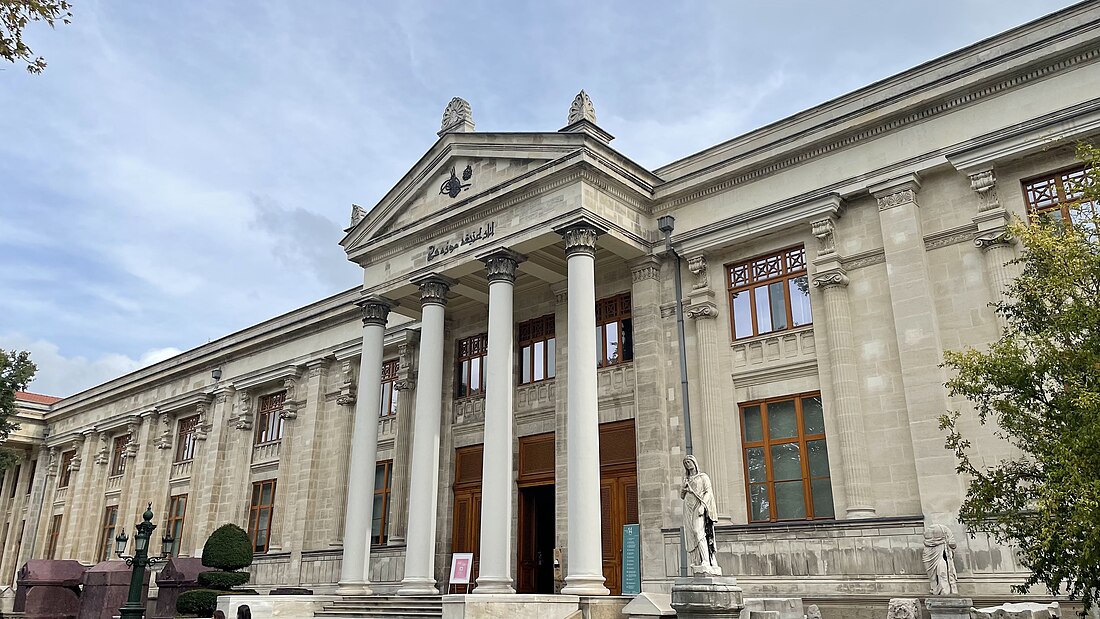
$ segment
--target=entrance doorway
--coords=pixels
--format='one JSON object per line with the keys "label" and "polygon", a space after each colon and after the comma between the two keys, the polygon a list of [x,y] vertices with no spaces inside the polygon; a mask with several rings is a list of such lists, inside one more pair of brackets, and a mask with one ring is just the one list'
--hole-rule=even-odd
{"label": "entrance doorway", "polygon": [[520,535],[518,552],[517,593],[555,593],[553,560],[555,543],[555,488],[552,484],[519,488],[519,527]]}
{"label": "entrance doorway", "polygon": [[601,480],[600,489],[603,568],[606,586],[612,595],[621,595],[622,553],[623,525],[638,523],[638,506],[635,429],[633,419],[600,424],[600,452]]}
{"label": "entrance doorway", "polygon": [[453,513],[452,553],[470,552],[475,556],[471,569],[471,586],[475,583],[479,573],[481,500],[483,449],[482,444],[455,449],[455,479],[453,487],[454,506]]}
{"label": "entrance doorway", "polygon": [[517,567],[516,590],[520,593],[555,593],[554,557],[556,516],[555,511],[555,446],[553,433],[536,435],[519,438],[519,461],[517,481],[518,492]]}

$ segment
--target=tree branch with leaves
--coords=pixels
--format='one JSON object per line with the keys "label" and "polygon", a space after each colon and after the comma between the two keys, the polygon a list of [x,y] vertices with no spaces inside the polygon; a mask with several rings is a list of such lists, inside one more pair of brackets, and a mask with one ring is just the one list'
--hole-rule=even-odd
{"label": "tree branch with leaves", "polygon": [[973,444],[959,430],[960,411],[941,417],[941,427],[948,431],[947,447],[955,453],[959,472],[971,480],[958,518],[972,533],[983,532],[1018,548],[1021,563],[1033,573],[1014,589],[1021,594],[1037,583],[1094,605],[1100,585],[1100,236],[1100,149],[1081,144],[1076,155],[1087,165],[1084,179],[1069,188],[1078,198],[1070,207],[1071,221],[1041,217],[1011,223],[1008,233],[1022,244],[1021,275],[1008,286],[1004,301],[994,307],[1006,324],[1001,336],[986,349],[945,353],[945,366],[955,372],[946,385],[952,396],[963,396],[973,404],[978,421],[1015,448],[1016,456],[986,467],[972,459]]}
{"label": "tree branch with leaves", "polygon": [[33,22],[44,22],[52,28],[58,22],[69,24],[72,17],[71,6],[67,0],[0,0],[0,57],[12,63],[26,63],[27,72],[39,75],[47,65],[45,59],[40,56],[35,56],[33,52],[23,41],[23,30]]}

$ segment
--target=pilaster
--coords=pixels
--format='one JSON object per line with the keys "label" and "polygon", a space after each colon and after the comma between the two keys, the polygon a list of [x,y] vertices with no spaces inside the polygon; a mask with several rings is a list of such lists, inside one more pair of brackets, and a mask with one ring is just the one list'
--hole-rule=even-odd
{"label": "pilaster", "polygon": [[718,343],[723,338],[718,327],[718,308],[707,275],[707,263],[705,255],[696,255],[688,259],[688,267],[693,276],[692,288],[688,294],[689,305],[685,310],[685,317],[691,320],[696,332],[695,342],[696,356],[695,371],[690,374],[698,393],[692,412],[692,441],[701,469],[707,471],[715,487],[719,523],[732,522],[733,499],[743,493],[735,491],[735,481],[731,471],[731,460],[729,456],[728,439],[734,433],[729,421],[734,418],[722,403],[733,392],[730,377],[722,375],[719,357]]}
{"label": "pilaster", "polygon": [[53,496],[56,486],[55,481],[60,454],[56,446],[50,447],[43,445],[39,452],[39,465],[32,489],[31,500],[27,513],[28,530],[24,539],[30,539],[30,545],[22,550],[19,565],[20,567],[25,561],[37,558],[45,558],[45,540],[48,533],[48,522],[52,513]]}
{"label": "pilaster", "polygon": [[920,180],[916,173],[871,187],[870,191],[877,200],[889,281],[890,296],[909,426],[912,440],[922,509],[928,522],[953,523],[962,496],[961,481],[956,474],[954,456],[943,447],[943,435],[937,418],[948,408],[943,385],[946,377],[940,366],[942,355],[938,321],[927,266],[918,199]]}
{"label": "pilaster", "polygon": [[[298,573],[309,530],[309,507],[312,502],[320,500],[316,493],[311,491],[315,469],[314,465],[318,460],[319,432],[323,408],[327,359],[318,359],[308,362],[302,379],[294,382],[305,384],[294,386],[294,399],[288,386],[286,414],[284,418],[284,442],[290,441],[290,454],[286,456],[288,485],[285,497],[281,540],[283,550],[291,550],[291,573]],[[283,455],[280,453],[280,484],[283,483]]]}
{"label": "pilaster", "polygon": [[858,368],[847,287],[849,278],[835,249],[835,222],[832,217],[812,222],[812,234],[819,240],[819,250],[814,261],[815,271],[812,283],[822,294],[833,385],[833,397],[838,428],[835,434],[840,447],[841,467],[844,472],[844,492],[846,500],[846,517],[850,519],[876,516],[870,482],[870,471],[865,452],[866,439],[862,411]]}
{"label": "pilaster", "polygon": [[[974,239],[974,245],[982,251],[992,300],[996,304],[1004,302],[1006,289],[1015,275],[1013,266],[1008,263],[1016,258],[1015,241],[1008,233],[1007,228],[1009,215],[999,202],[996,193],[996,176],[992,168],[967,175],[973,189],[979,196],[979,209],[973,220],[977,229]],[[1000,328],[1005,326],[1003,316],[996,314]]]}
{"label": "pilaster", "polygon": [[[136,515],[144,511],[145,506],[140,497],[135,501],[135,496],[139,495],[138,480],[141,465],[145,463],[146,455],[150,450],[148,446],[153,423],[142,423],[142,417],[133,414],[129,419],[126,427],[130,437],[123,452],[123,456],[126,460],[121,487],[119,495],[118,526],[129,530],[141,519]],[[141,454],[140,462],[136,459]],[[140,449],[144,445],[147,449]]]}
{"label": "pilaster", "polygon": [[195,497],[193,512],[190,508],[185,520],[183,539],[189,546],[178,546],[179,554],[199,557],[206,539],[218,525],[219,503],[226,488],[225,472],[229,470],[229,453],[227,447],[230,429],[227,419],[232,406],[233,387],[215,385],[208,404],[204,406],[206,413],[200,413],[200,426],[196,436],[199,442],[192,468],[191,492]]}
{"label": "pilaster", "polygon": [[[661,260],[654,256],[646,256],[631,263],[632,280],[631,309],[633,319],[635,389],[638,485],[638,508],[641,527],[642,557],[661,557],[664,552],[664,542],[661,530],[664,525],[664,510],[671,481],[669,477],[668,454],[670,450],[668,431],[668,402],[665,394],[667,388],[663,369],[666,363],[663,327],[660,312],[662,297]],[[665,576],[662,561],[642,561],[642,583],[665,581]],[[563,333],[566,329],[559,327],[557,333]],[[644,583],[642,589],[649,590]]]}
{"label": "pilaster", "polygon": [[303,430],[303,422],[298,420],[298,410],[305,405],[304,391],[299,385],[302,378],[301,367],[295,366],[291,375],[284,377],[282,381],[285,397],[283,407],[278,413],[282,421],[282,433],[276,477],[276,489],[272,511],[271,534],[267,552],[279,552],[296,548],[293,543],[294,521],[297,511],[296,501],[299,490],[299,481],[302,469],[310,459],[308,454],[301,454],[300,450],[305,444],[299,435]]}
{"label": "pilaster", "polygon": [[416,396],[416,359],[418,355],[420,332],[410,329],[405,331],[404,341],[398,345],[399,359],[398,379],[396,386],[399,392],[397,410],[397,422],[392,473],[392,485],[390,507],[388,541],[389,545],[400,545],[405,543],[407,526],[408,510],[410,462],[412,441],[414,404]]}
{"label": "pilaster", "polygon": [[331,437],[331,443],[326,448],[336,463],[334,478],[328,486],[336,503],[335,521],[329,542],[329,546],[342,546],[345,526],[347,493],[349,475],[352,427],[358,393],[358,385],[359,363],[355,361],[356,355],[346,351],[337,353],[337,360],[340,365],[341,384],[336,402],[337,410],[334,418],[332,431],[326,435]]}
{"label": "pilaster", "polygon": [[57,559],[78,559],[78,544],[81,533],[87,530],[81,528],[82,515],[87,511],[86,504],[91,493],[89,484],[94,467],[93,459],[95,440],[93,430],[85,430],[74,440],[75,455],[70,467],[71,472],[63,531],[59,534]]}

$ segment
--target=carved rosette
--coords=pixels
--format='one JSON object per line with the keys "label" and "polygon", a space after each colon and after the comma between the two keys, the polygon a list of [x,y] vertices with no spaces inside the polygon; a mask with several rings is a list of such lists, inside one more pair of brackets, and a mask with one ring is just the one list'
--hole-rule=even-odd
{"label": "carved rosette", "polygon": [[589,95],[582,89],[575,98],[569,110],[567,124],[570,125],[585,120],[595,124],[596,118],[593,103]]}
{"label": "carved rosette", "polygon": [[519,263],[523,261],[522,257],[515,253],[507,250],[503,250],[482,258],[486,266],[487,276],[488,282],[503,282],[514,283],[516,276],[516,271]]}
{"label": "carved rosette", "polygon": [[469,127],[466,131],[473,131],[474,125],[471,106],[467,101],[459,97],[454,97],[446,107],[442,117],[440,133],[446,132],[467,123]]}
{"label": "carved rosette", "polygon": [[600,230],[594,226],[582,224],[565,229],[561,233],[565,242],[565,253],[568,258],[574,255],[588,255],[594,257],[596,250],[596,243]]}
{"label": "carved rosette", "polygon": [[236,428],[242,430],[251,430],[253,426],[252,399],[251,395],[247,391],[243,391],[238,394],[238,409],[235,424]]}
{"label": "carved rosette", "polygon": [[442,278],[432,278],[419,282],[419,288],[422,305],[436,304],[445,306],[447,303],[447,297],[450,287],[450,283]]}
{"label": "carved rosette", "polygon": [[878,206],[880,211],[884,211],[902,205],[912,203],[916,203],[916,191],[911,188],[906,188],[895,192],[881,195],[877,197]]}
{"label": "carved rosette", "polygon": [[694,320],[707,319],[712,319],[717,318],[718,314],[717,306],[711,302],[703,302],[691,306],[686,309],[686,316]]}
{"label": "carved rosette", "polygon": [[703,290],[709,288],[707,277],[707,261],[705,255],[698,255],[688,258],[688,268],[694,277],[693,290]]}
{"label": "carved rosette", "polygon": [[979,194],[981,201],[980,211],[985,211],[994,209],[1000,207],[995,188],[996,184],[996,180],[995,173],[991,169],[968,175],[973,190]]}
{"label": "carved rosette", "polygon": [[846,287],[850,281],[848,277],[844,271],[839,269],[835,269],[816,274],[813,278],[812,283],[815,288],[825,289],[831,287]]}
{"label": "carved rosette", "polygon": [[370,297],[372,298],[362,299],[357,303],[361,309],[363,323],[364,327],[373,325],[385,327],[388,320],[388,315],[394,304],[377,297]]}
{"label": "carved rosette", "polygon": [[812,222],[812,235],[818,239],[819,243],[818,257],[836,253],[835,242],[835,222],[830,218],[824,219]]}

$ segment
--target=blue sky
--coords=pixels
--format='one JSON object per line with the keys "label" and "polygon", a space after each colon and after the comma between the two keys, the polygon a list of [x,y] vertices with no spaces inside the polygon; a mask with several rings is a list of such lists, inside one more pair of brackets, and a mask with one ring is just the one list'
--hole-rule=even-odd
{"label": "blue sky", "polygon": [[647,167],[656,167],[1066,6],[1069,2],[1040,0],[834,1],[536,2],[154,2],[74,0],[73,24],[53,30],[34,24],[24,38],[50,65],[40,77],[9,64],[0,70],[0,347],[30,350],[40,369],[31,390],[65,396],[360,283],[338,245],[353,202],[371,207],[434,142],[443,110],[453,95],[468,99],[481,131],[554,131],[564,126],[569,103],[582,87],[594,98],[599,124],[617,137],[612,146]]}

